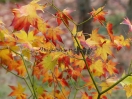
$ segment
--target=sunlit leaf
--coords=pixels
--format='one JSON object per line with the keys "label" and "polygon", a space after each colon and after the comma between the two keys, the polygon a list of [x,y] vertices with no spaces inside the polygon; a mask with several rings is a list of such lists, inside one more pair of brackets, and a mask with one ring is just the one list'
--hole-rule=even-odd
{"label": "sunlit leaf", "polygon": [[21,84],[19,84],[19,82],[17,87],[13,86],[9,86],[13,91],[8,95],[11,96],[16,96],[16,99],[26,99],[27,95],[25,93],[24,95],[25,88],[23,88]]}
{"label": "sunlit leaf", "polygon": [[14,15],[14,18],[11,25],[14,26],[14,29],[19,31],[19,29],[20,31],[23,27],[25,31],[28,32],[30,25],[35,26],[33,27],[37,27],[37,20],[41,19],[37,14],[37,12],[35,11],[39,10],[43,11],[43,10],[45,7],[45,5],[39,5],[37,2],[40,0],[34,0],[27,5],[18,7],[19,8],[13,9],[12,13],[13,11]]}
{"label": "sunlit leaf", "polygon": [[102,25],[104,21],[105,22],[106,21],[105,16],[105,15],[108,13],[104,11],[104,7],[101,7],[96,10],[94,8],[92,12],[90,12],[90,15],[92,15],[94,19],[94,21],[99,21]]}

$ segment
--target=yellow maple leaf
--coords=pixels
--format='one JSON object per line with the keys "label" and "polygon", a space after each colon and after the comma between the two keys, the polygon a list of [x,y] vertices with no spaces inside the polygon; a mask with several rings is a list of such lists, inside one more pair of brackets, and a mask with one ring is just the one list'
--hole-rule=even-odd
{"label": "yellow maple leaf", "polygon": [[25,42],[33,42],[31,41],[35,40],[36,36],[35,38],[33,31],[29,32],[28,34],[24,31],[21,30],[20,33],[14,33],[15,35],[16,36],[21,40]]}
{"label": "yellow maple leaf", "polygon": [[[22,44],[24,46],[28,48],[32,48],[33,46],[40,45],[35,43],[39,43],[41,42],[41,36],[40,38],[34,35],[34,31],[30,31],[28,34],[24,31],[21,30],[20,33],[14,33],[14,35],[18,38],[18,42]],[[39,39],[38,40],[38,38],[39,38]],[[36,42],[36,41],[37,41],[38,42]]]}
{"label": "yellow maple leaf", "polygon": [[[117,78],[109,78],[111,79],[107,79],[106,81],[101,83],[100,86],[102,87],[102,91],[106,90],[108,88],[113,85],[113,84],[117,82]],[[106,94],[111,94],[111,93],[114,89],[118,89],[118,87],[116,86],[114,87],[112,87],[114,88],[110,90],[105,93]]]}
{"label": "yellow maple leaf", "polygon": [[111,45],[110,41],[106,40],[108,41],[103,41],[103,43],[101,45],[97,46],[97,48],[95,52],[96,57],[100,57],[104,60],[106,60],[108,55],[113,55],[111,49],[112,45]]}
{"label": "yellow maple leaf", "polygon": [[87,39],[86,42],[88,46],[92,48],[93,47],[94,47],[98,46],[101,42],[102,39],[103,41],[104,37],[98,33],[98,29],[94,29],[90,35],[90,38]]}
{"label": "yellow maple leaf", "polygon": [[39,19],[37,22],[38,23],[37,26],[38,30],[44,34],[44,32],[45,34],[47,30],[50,26],[49,27],[48,23],[44,22],[44,21]]}
{"label": "yellow maple leaf", "polygon": [[103,64],[101,60],[98,60],[94,62],[90,65],[90,70],[95,74],[93,75],[100,76],[103,74],[104,74],[103,68]]}
{"label": "yellow maple leaf", "polygon": [[29,49],[24,49],[23,48],[22,53],[23,56],[28,58],[29,60],[31,58],[31,54]]}
{"label": "yellow maple leaf", "polygon": [[117,50],[119,50],[124,46],[128,47],[129,49],[130,45],[130,39],[123,39],[125,38],[121,35],[119,36],[114,36],[114,42],[116,46]]}
{"label": "yellow maple leaf", "polygon": [[98,33],[98,29],[94,29],[92,32],[92,34],[90,34],[90,38],[94,41],[98,42],[99,43],[101,39],[105,38],[101,35],[99,34]]}
{"label": "yellow maple leaf", "polygon": [[125,92],[126,90],[126,94],[127,98],[131,97],[132,95],[132,84],[128,85],[125,85],[124,88]]}
{"label": "yellow maple leaf", "polygon": [[0,50],[0,59],[3,60],[11,60],[12,59],[12,55],[9,49],[3,49],[5,50]]}

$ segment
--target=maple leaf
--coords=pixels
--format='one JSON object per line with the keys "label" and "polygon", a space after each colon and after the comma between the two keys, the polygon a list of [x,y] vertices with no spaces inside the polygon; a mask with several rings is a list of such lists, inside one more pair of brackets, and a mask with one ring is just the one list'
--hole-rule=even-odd
{"label": "maple leaf", "polygon": [[46,34],[44,34],[47,41],[51,41],[50,40],[56,45],[56,40],[58,40],[58,41],[63,43],[62,39],[60,35],[64,33],[63,32],[60,28],[59,30],[59,27],[55,27],[57,28],[50,28],[48,29]]}
{"label": "maple leaf", "polygon": [[24,64],[22,60],[18,60],[17,63],[17,68],[16,66],[15,70],[18,74],[19,75],[23,77],[26,75],[26,69]]}
{"label": "maple leaf", "polygon": [[21,30],[20,33],[14,33],[16,37],[17,36],[20,40],[22,40],[26,42],[31,42],[35,39],[34,34],[34,32],[32,31],[27,34],[26,32]]}
{"label": "maple leaf", "polygon": [[11,53],[9,49],[3,49],[5,50],[0,50],[0,56],[1,60],[12,60],[13,58]]}
{"label": "maple leaf", "polygon": [[103,36],[98,33],[98,30],[100,29],[94,29],[93,31],[92,29],[92,34],[90,34],[90,39],[97,42],[101,42],[99,41],[104,38]]}
{"label": "maple leaf", "polygon": [[104,39],[104,37],[98,33],[98,29],[94,29],[93,31],[92,29],[92,34],[90,34],[90,39],[89,37],[86,41],[86,44],[91,48],[92,48],[100,44],[102,39]]}
{"label": "maple leaf", "polygon": [[90,90],[94,88],[95,90],[95,87],[92,80],[90,79],[92,78],[86,77],[81,76],[83,77],[81,77],[82,79],[85,83],[84,87],[85,86],[88,86],[89,91]]}
{"label": "maple leaf", "polygon": [[[128,99],[131,95],[132,97],[132,89],[131,91],[132,87],[132,83],[131,85],[132,79],[132,77],[130,76],[129,76],[126,78],[121,82],[120,82],[126,92],[127,97]],[[126,75],[124,72],[122,76]]]}
{"label": "maple leaf", "polygon": [[82,92],[82,96],[81,99],[92,99],[92,96],[89,96],[85,91],[83,94]]}
{"label": "maple leaf", "polygon": [[118,73],[118,71],[115,66],[116,66],[117,63],[115,63],[110,60],[107,62],[103,64],[106,66],[104,66],[107,71],[108,71],[110,75],[112,75],[116,73]]}
{"label": "maple leaf", "polygon": [[20,33],[14,33],[14,35],[18,38],[18,42],[22,44],[22,46],[26,47],[27,48],[31,49],[34,44],[35,41],[36,43],[36,40],[39,41],[41,40],[41,36],[38,40],[38,37],[34,35],[34,31],[30,31],[28,34],[24,31],[21,30]]}
{"label": "maple leaf", "polygon": [[130,48],[130,39],[129,38],[127,39],[123,39],[125,38],[121,35],[119,36],[115,36],[114,39],[115,47],[116,47],[118,51],[124,46],[127,46],[125,47]]}
{"label": "maple leaf", "polygon": [[[106,90],[108,88],[114,84],[116,81],[117,83],[117,78],[109,78],[111,79],[107,79],[106,81],[101,83],[100,86],[102,87],[102,91]],[[118,86],[114,86],[116,87],[112,87],[114,88],[110,90],[105,93],[106,94],[111,94],[114,89],[118,89]]]}
{"label": "maple leaf", "polygon": [[13,11],[12,11],[14,14],[14,18],[11,25],[14,26],[14,29],[19,31],[19,29],[20,31],[23,27],[26,32],[29,30],[30,25],[35,26],[33,27],[38,27],[36,26],[37,24],[37,20],[41,19],[37,14],[37,12],[35,11],[39,10],[43,11],[43,10],[45,7],[45,5],[42,6],[36,3],[40,0],[34,0],[27,5],[18,7],[17,9],[13,9]]}
{"label": "maple leaf", "polygon": [[126,90],[126,94],[127,98],[131,97],[132,95],[132,84],[128,85],[125,85],[124,88],[125,92]]}
{"label": "maple leaf", "polygon": [[47,91],[43,91],[43,92],[41,95],[40,94],[38,99],[54,99],[54,97],[52,93],[48,93]]}
{"label": "maple leaf", "polygon": [[95,52],[96,57],[100,56],[103,60],[106,60],[108,55],[112,55],[113,56],[111,49],[111,45],[112,46],[110,42],[111,41],[106,40],[108,41],[104,41],[100,46],[97,46],[97,50]]}
{"label": "maple leaf", "polygon": [[[79,66],[80,70],[84,70],[82,69],[86,68],[86,65],[84,61],[82,60],[80,59],[82,59],[82,55],[80,54],[76,54],[73,56],[77,58],[78,59],[72,58],[74,59],[70,61],[73,63],[73,66]],[[86,61],[89,67],[90,67],[91,63],[92,65],[92,60],[88,57],[86,57]]]}
{"label": "maple leaf", "polygon": [[38,66],[34,66],[33,70],[33,74],[31,75],[35,75],[38,80],[39,80],[42,73],[42,68],[41,68]]}
{"label": "maple leaf", "polygon": [[53,60],[51,55],[50,54],[46,55],[43,59],[43,61],[39,64],[42,64],[43,65],[45,69],[49,70],[53,70],[56,64],[57,64],[57,60],[55,60],[57,59]]}
{"label": "maple leaf", "polygon": [[103,75],[104,73],[103,67],[104,69],[103,64],[101,60],[96,60],[98,61],[92,62],[92,64],[90,66],[90,70],[92,71],[94,75],[99,76]]}
{"label": "maple leaf", "polygon": [[61,67],[63,63],[65,67],[70,65],[70,60],[69,56],[62,54],[64,55],[61,55],[58,59],[58,65]]}
{"label": "maple leaf", "polygon": [[63,88],[62,87],[62,91],[56,90],[55,97],[57,97],[57,99],[66,99],[66,98],[70,93],[70,91]]}
{"label": "maple leaf", "polygon": [[9,96],[16,96],[16,99],[26,99],[26,97],[27,95],[23,93],[25,90],[26,89],[22,87],[21,84],[19,84],[19,82],[17,87],[13,86],[8,86],[14,91],[10,93]]}
{"label": "maple leaf", "polygon": [[128,18],[124,18],[123,22],[122,22],[119,24],[124,24],[129,26],[129,31],[132,32],[132,25],[129,19]]}
{"label": "maple leaf", "polygon": [[[129,76],[126,78],[121,82],[120,82],[122,86],[129,85],[130,85],[132,81],[132,77],[130,76]],[[122,77],[124,77],[126,74],[127,73],[123,73]]]}
{"label": "maple leaf", "polygon": [[114,42],[114,37],[112,29],[113,25],[111,23],[107,23],[107,30],[110,38],[112,42],[113,44]]}
{"label": "maple leaf", "polygon": [[69,19],[72,20],[72,18],[70,14],[72,11],[72,10],[65,9],[61,12],[58,12],[55,14],[57,18],[57,22],[59,26],[62,22],[63,19],[65,23],[66,24],[69,26],[69,22],[68,21]]}
{"label": "maple leaf", "polygon": [[[60,72],[58,67],[56,67],[52,73],[47,71],[46,72],[42,74],[44,76],[43,81],[43,83],[48,81],[50,86],[51,86],[52,83],[58,83],[59,82],[62,87],[66,86],[69,87],[69,85],[67,81],[65,80],[67,79],[62,78],[63,73],[62,75],[63,72]],[[53,79],[57,79],[57,81],[55,80]]]}
{"label": "maple leaf", "polygon": [[[76,39],[73,37],[73,42],[74,42],[74,45],[76,49],[78,47],[80,46],[81,49],[84,41],[85,42],[85,37],[84,34],[82,33],[82,31],[79,32],[77,32],[77,29],[75,25],[72,31],[73,36],[76,36]],[[78,40],[76,41],[76,40]],[[78,42],[78,43],[77,43]],[[79,44],[79,45],[78,45]]]}
{"label": "maple leaf", "polygon": [[48,81],[49,85],[51,86],[51,85],[53,81],[53,77],[51,73],[52,72],[48,72],[47,70],[47,72],[42,75],[44,75],[43,82],[44,83]]}
{"label": "maple leaf", "polygon": [[81,77],[81,69],[77,67],[72,67],[74,68],[70,67],[66,70],[69,75],[76,81],[77,81],[77,78],[80,77]]}
{"label": "maple leaf", "polygon": [[8,31],[8,30],[4,28],[5,29],[0,29],[0,44],[1,46],[10,47],[16,45],[16,41],[14,37],[13,38],[13,34]]}
{"label": "maple leaf", "polygon": [[38,20],[37,23],[37,29],[44,34],[45,32],[46,34],[47,29],[51,27],[50,26],[47,22],[45,22],[42,20]]}
{"label": "maple leaf", "polygon": [[31,54],[29,49],[23,49],[22,51],[22,55],[28,59],[28,61],[31,57]]}
{"label": "maple leaf", "polygon": [[94,8],[92,12],[90,12],[90,16],[91,14],[94,19],[94,21],[99,21],[102,25],[104,21],[105,23],[105,17],[104,16],[108,13],[104,11],[103,12],[104,7],[101,7],[96,10]]}

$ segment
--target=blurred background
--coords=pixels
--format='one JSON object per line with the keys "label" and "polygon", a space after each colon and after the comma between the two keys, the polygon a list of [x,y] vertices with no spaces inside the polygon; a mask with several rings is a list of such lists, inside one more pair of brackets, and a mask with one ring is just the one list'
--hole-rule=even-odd
{"label": "blurred background", "polygon": [[[114,34],[119,35],[121,34],[127,37],[128,28],[126,25],[122,25],[120,24],[123,20],[123,19],[127,17],[131,20],[132,20],[132,0],[54,0],[54,4],[60,9],[62,10],[66,8],[69,9],[74,10],[76,10],[71,13],[74,21],[78,22],[78,23],[83,21],[90,17],[90,16],[88,13],[92,11],[93,8],[97,9],[98,8],[104,6],[105,6],[105,11],[107,11],[106,20],[112,23],[113,23]],[[16,4],[23,5],[29,4],[28,3],[32,0],[0,0],[0,18],[6,25],[6,27],[10,27],[11,22],[13,18],[12,9],[15,8],[16,8]],[[6,96],[10,93],[11,89],[7,86],[9,85],[14,85],[20,80],[11,74],[6,72],[4,69],[0,68],[0,99],[14,99]],[[124,71],[122,70],[126,70],[130,63],[132,59],[132,51],[128,49],[123,49],[119,52],[115,51],[115,60],[116,61],[118,62],[118,67],[121,73]],[[85,33],[86,33],[90,34],[93,28],[99,27],[99,33],[104,34],[104,35],[107,34],[106,29],[99,24],[98,22],[94,22],[91,20],[80,26],[78,31],[82,31],[81,30]],[[125,92],[121,90],[122,91],[115,92],[111,95],[109,99],[127,99],[125,95]],[[68,34],[62,35],[63,40],[67,46],[72,46],[73,43],[72,42],[70,33],[66,33]],[[40,15],[45,19],[49,17],[51,15],[45,14],[47,15]],[[47,10],[53,13],[53,14],[56,13],[52,8],[47,9]],[[44,4],[47,2],[44,0],[40,0],[40,4]],[[73,25],[74,24],[70,23],[70,26],[73,27]],[[62,24],[62,28],[65,29],[65,28]],[[54,20],[51,22],[54,23]]]}

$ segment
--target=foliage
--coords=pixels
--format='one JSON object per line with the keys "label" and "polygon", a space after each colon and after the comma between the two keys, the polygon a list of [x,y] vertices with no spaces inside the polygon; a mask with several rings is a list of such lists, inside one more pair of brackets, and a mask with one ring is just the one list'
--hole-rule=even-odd
{"label": "foliage", "polygon": [[[121,89],[125,90],[127,98],[132,97],[131,85],[132,78],[131,63],[128,69],[128,72],[124,72],[121,77],[118,77],[119,72],[116,67],[117,63],[113,61],[114,55],[113,49],[120,51],[124,47],[130,48],[131,42],[131,38],[125,38],[121,35],[115,35],[113,31],[113,26],[111,22],[106,22],[108,21],[104,18],[108,11],[104,11],[104,7],[101,7],[96,10],[94,8],[93,11],[89,13],[91,17],[83,22],[78,24],[75,22],[70,14],[73,11],[65,9],[62,11],[54,5],[54,1],[50,2],[47,2],[47,4],[38,4],[39,0],[34,0],[28,4],[24,6],[17,6],[17,8],[13,9],[14,18],[11,24],[14,28],[13,32],[5,28],[5,24],[0,20],[0,65],[9,72],[21,79],[24,80],[28,88],[23,87],[23,84],[17,83],[19,84],[15,86],[9,85],[12,91],[9,95],[10,96],[16,97],[16,99],[56,99],[70,99],[68,98],[77,99],[75,98],[84,99],[107,99],[109,95],[111,95],[113,91]],[[106,28],[108,35],[106,36],[98,33],[98,28],[93,30],[88,39],[86,39],[82,31],[78,32],[78,26],[83,24],[88,21],[92,18],[100,23],[101,26]],[[64,24],[71,34],[74,44],[74,49],[66,50],[61,35],[65,33],[65,31],[61,29],[60,24]],[[38,10],[45,14],[44,9],[50,6],[56,10],[56,13],[50,15],[57,21],[57,26],[53,26],[49,21],[46,21],[39,16],[37,12]],[[122,23],[128,25],[131,32],[131,22],[126,17]],[[37,81],[44,84],[48,84],[48,88],[44,86],[43,87],[38,84],[37,85]],[[24,90],[29,90],[31,94],[26,94]],[[69,26],[69,23],[75,24],[73,28]],[[86,53],[89,48],[92,52]],[[74,92],[75,90],[74,96],[70,94]],[[86,52],[82,51],[86,48]],[[76,94],[79,93],[79,95]]]}

